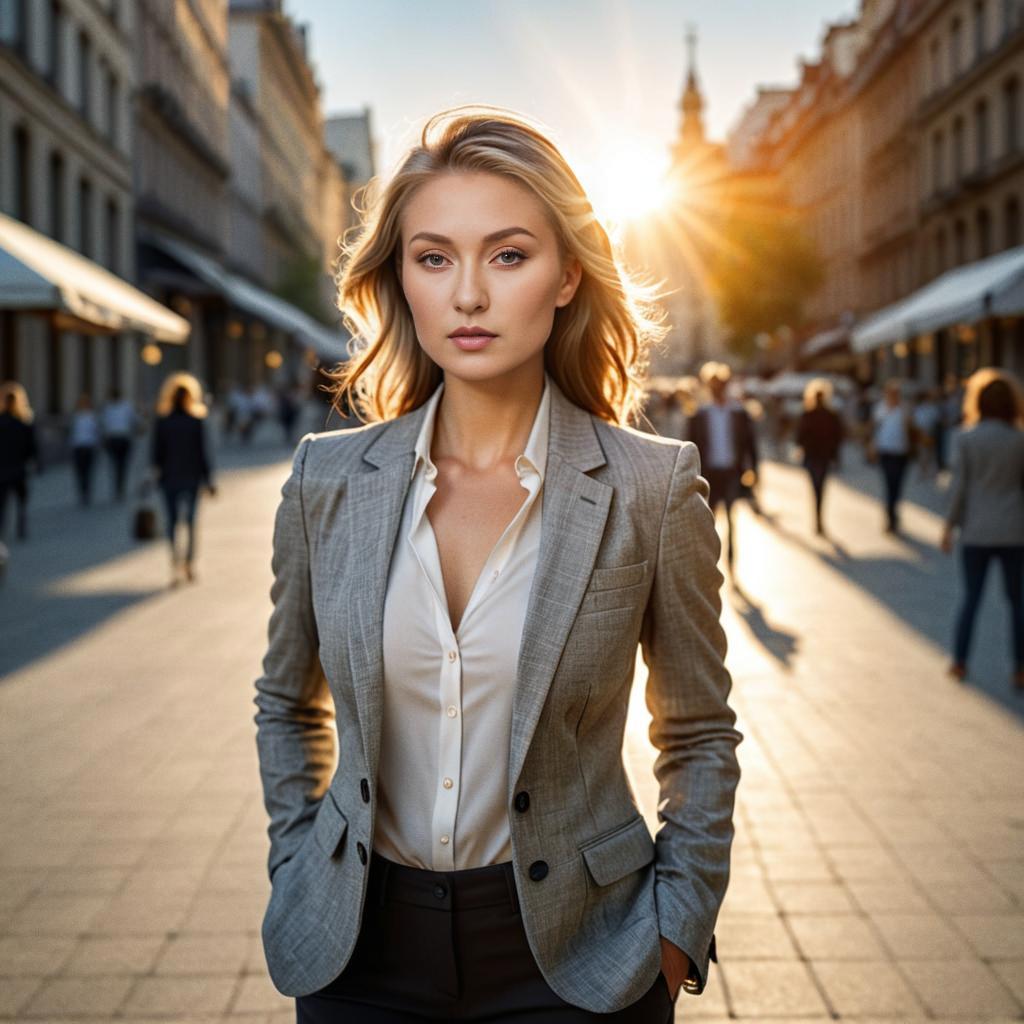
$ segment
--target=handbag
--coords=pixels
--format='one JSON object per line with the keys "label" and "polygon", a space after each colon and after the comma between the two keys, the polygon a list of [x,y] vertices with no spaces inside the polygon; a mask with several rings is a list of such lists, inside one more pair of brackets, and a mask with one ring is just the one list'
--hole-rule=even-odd
{"label": "handbag", "polygon": [[157,535],[157,523],[156,510],[149,498],[153,488],[152,481],[147,478],[142,481],[138,489],[139,504],[135,510],[133,518],[133,535],[136,540],[154,540]]}

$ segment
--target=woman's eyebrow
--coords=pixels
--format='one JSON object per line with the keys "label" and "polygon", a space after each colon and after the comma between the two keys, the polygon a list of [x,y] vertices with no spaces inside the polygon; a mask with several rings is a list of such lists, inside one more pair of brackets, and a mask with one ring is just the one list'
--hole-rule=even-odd
{"label": "woman's eyebrow", "polygon": [[[483,238],[484,243],[496,242],[515,234],[525,234],[536,239],[536,235],[524,227],[513,226],[490,233]],[[427,232],[419,232],[408,241],[410,245],[419,238],[439,244],[452,244],[452,239],[443,235]]]}

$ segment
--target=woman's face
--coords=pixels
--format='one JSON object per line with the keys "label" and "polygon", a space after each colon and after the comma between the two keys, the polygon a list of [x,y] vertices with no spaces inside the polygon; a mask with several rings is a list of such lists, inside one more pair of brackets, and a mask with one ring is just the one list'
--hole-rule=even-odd
{"label": "woman's face", "polygon": [[[573,257],[563,264],[555,234],[546,217],[540,201],[524,186],[505,177],[485,172],[443,173],[421,187],[407,204],[401,220],[399,274],[421,347],[444,372],[467,380],[480,381],[502,377],[536,360],[543,366],[543,348],[550,335],[556,308],[569,304],[582,276],[579,262]],[[477,327],[495,335],[483,341],[463,340],[461,346],[450,334],[464,327]]]}

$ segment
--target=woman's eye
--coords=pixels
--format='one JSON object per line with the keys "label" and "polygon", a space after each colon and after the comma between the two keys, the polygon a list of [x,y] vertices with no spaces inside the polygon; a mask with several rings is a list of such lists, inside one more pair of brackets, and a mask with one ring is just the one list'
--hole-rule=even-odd
{"label": "woman's eye", "polygon": [[[498,255],[499,260],[505,256],[511,256],[518,257],[517,263],[526,259],[525,254],[518,250],[514,249],[507,249],[501,251]],[[511,266],[516,265],[516,263],[504,263],[501,265]]]}
{"label": "woman's eye", "polygon": [[428,266],[436,268],[442,264],[436,263],[427,263],[428,260],[434,259],[443,260],[444,258],[441,254],[433,253],[428,253],[418,258],[417,262],[419,262]]}

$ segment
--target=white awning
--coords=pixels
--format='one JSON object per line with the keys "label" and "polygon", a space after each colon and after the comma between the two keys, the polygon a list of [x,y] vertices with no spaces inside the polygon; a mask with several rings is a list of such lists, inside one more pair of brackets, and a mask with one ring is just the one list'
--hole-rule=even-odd
{"label": "white awning", "polygon": [[947,272],[905,298],[877,312],[851,331],[851,343],[854,350],[864,352],[895,342],[906,341],[920,335],[959,323],[973,323],[990,316],[1018,315],[1024,313],[1024,246],[1019,246]]}
{"label": "white awning", "polygon": [[803,343],[799,353],[801,357],[809,357],[820,354],[830,349],[842,346],[849,341],[849,329],[843,326],[839,326],[819,332]]}
{"label": "white awning", "polygon": [[0,213],[0,309],[50,314],[61,329],[108,333],[126,330],[140,331],[162,342],[185,343],[192,327],[189,322],[134,286],[96,263],[17,220]]}
{"label": "white awning", "polygon": [[151,229],[140,229],[140,238],[157,247],[222,293],[231,304],[295,336],[314,349],[320,358],[329,362],[345,361],[349,358],[346,345],[349,335],[340,327],[335,331],[319,323],[303,311],[285,300],[224,269],[217,261],[179,240]]}

